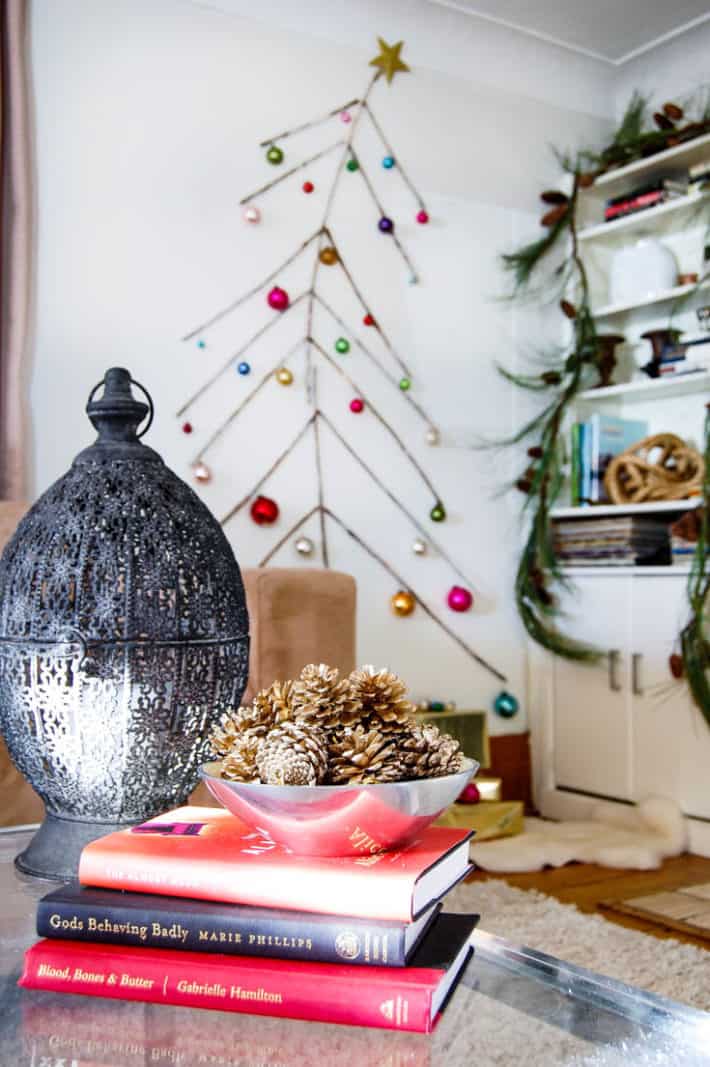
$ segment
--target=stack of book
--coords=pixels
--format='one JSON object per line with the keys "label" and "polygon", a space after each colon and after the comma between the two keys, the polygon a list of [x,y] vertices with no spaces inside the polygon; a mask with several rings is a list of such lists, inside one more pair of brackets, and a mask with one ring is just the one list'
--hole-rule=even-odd
{"label": "stack of book", "polygon": [[596,566],[654,564],[664,565],[670,563],[670,542],[667,519],[650,516],[627,515],[567,520],[555,520],[553,524],[553,544],[556,557],[566,566]]}
{"label": "stack of book", "polygon": [[606,201],[603,219],[607,222],[654,207],[662,203],[688,195],[691,188],[689,179],[684,176],[680,178],[662,178],[640,187],[635,188],[625,193]]}
{"label": "stack of book", "polygon": [[189,807],[173,811],[136,827],[113,833],[87,846],[82,855],[78,882],[47,894],[38,905],[37,932],[43,939],[27,950],[20,985],[26,988],[430,1033],[472,954],[471,938],[478,916],[441,913],[441,898],[472,869],[467,856],[471,832],[429,825],[412,844],[397,852],[370,851],[368,835],[362,834],[364,853],[356,856],[317,858],[296,855],[222,809]]}
{"label": "stack of book", "polygon": [[630,420],[596,412],[587,422],[573,424],[571,438],[571,465],[570,488],[571,503],[575,506],[604,503],[609,500],[604,487],[604,475],[611,458],[627,450],[648,435],[648,424],[642,420]]}
{"label": "stack of book", "polygon": [[682,342],[667,349],[664,353],[658,368],[660,377],[677,377],[697,373],[707,372],[710,368],[710,337],[705,336]]}

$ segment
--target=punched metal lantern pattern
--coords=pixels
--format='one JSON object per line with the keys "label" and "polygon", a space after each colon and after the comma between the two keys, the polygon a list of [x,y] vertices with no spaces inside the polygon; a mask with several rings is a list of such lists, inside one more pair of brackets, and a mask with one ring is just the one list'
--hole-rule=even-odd
{"label": "punched metal lantern pattern", "polygon": [[[198,781],[198,768],[207,756],[207,734],[226,708],[238,705],[247,681],[249,641],[247,609],[239,567],[219,524],[189,486],[168,469],[157,453],[140,442],[136,430],[153,408],[133,397],[129,371],[113,368],[92,392],[86,410],[99,434],[97,442],[78,455],[69,471],[43,495],[19,525],[0,562],[0,726],[12,758],[45,802],[48,818],[17,866],[34,874],[72,875],[76,872],[77,848],[117,825],[138,822],[184,802]],[[93,399],[103,383],[103,397]]]}

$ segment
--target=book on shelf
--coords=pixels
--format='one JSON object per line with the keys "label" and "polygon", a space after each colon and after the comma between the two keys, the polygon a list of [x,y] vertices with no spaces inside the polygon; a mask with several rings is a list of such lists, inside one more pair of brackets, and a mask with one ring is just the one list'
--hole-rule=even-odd
{"label": "book on shelf", "polygon": [[649,425],[643,420],[631,420],[596,412],[584,423],[572,426],[571,447],[570,497],[573,505],[597,504],[607,502],[608,498],[604,485],[604,475],[611,459],[627,449],[647,435]]}
{"label": "book on shelf", "polygon": [[553,547],[558,560],[568,566],[597,566],[650,564],[665,565],[670,563],[670,539],[667,519],[651,516],[628,515],[594,518],[591,509],[588,518],[553,521]]}
{"label": "book on shelf", "polygon": [[376,966],[364,968],[355,965],[205,954],[167,949],[120,946],[87,942],[42,939],[27,951],[19,984],[24,988],[221,1010],[430,1033],[472,954],[471,938],[478,916],[440,913],[430,927],[409,967],[398,969]]}
{"label": "book on shelf", "polygon": [[236,955],[397,967],[406,966],[442,906],[435,902],[413,922],[397,922],[287,910],[83,887],[72,883],[46,895],[38,903],[36,925],[38,937]]}
{"label": "book on shelf", "polygon": [[137,827],[114,832],[85,846],[80,860],[79,881],[88,886],[272,908],[402,922],[415,920],[471,870],[468,854],[470,833],[433,826],[426,826],[412,843],[397,851],[380,852],[362,827],[353,826],[353,841],[362,841],[363,854],[320,858],[295,855],[269,837],[267,831],[253,830],[225,809],[190,807],[170,811]]}

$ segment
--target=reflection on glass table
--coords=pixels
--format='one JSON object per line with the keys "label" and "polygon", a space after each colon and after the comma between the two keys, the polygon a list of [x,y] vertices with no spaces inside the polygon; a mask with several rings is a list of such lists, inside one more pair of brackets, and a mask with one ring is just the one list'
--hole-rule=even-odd
{"label": "reflection on glass table", "polygon": [[0,832],[0,989],[3,997],[0,1021],[0,1064],[15,1067],[143,1067],[148,1064],[211,1064],[226,1067],[306,1067],[317,1063],[321,1067],[426,1067],[525,1063],[525,1067],[645,1067],[699,1067],[710,1064],[710,1016],[486,933],[484,916],[473,938],[474,955],[433,1036],[350,1027],[22,990],[17,987],[24,950],[35,940],[34,915],[37,901],[51,886],[17,874],[11,860],[28,842],[26,831]]}

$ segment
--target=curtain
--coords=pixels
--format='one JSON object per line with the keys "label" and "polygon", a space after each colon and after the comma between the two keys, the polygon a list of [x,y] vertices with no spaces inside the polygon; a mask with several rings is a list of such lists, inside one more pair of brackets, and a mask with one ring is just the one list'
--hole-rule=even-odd
{"label": "curtain", "polygon": [[0,94],[1,98],[0,265],[0,499],[21,500],[27,495],[28,422],[25,397],[26,391],[32,272],[32,180],[27,73],[27,40],[28,0],[0,0]]}

